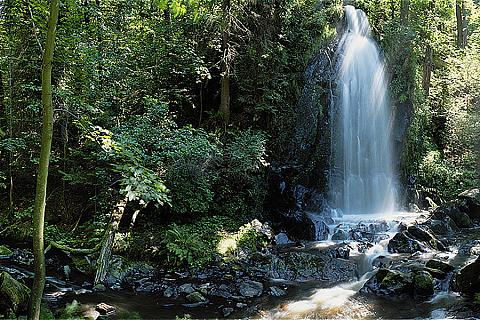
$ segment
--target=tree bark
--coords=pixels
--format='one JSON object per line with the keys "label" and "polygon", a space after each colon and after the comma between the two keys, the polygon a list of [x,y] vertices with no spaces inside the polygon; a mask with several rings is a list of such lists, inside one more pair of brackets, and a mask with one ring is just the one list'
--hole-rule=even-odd
{"label": "tree bark", "polygon": [[97,264],[97,269],[94,282],[95,285],[104,281],[105,277],[106,277],[111,256],[112,249],[114,242],[116,232],[117,232],[127,204],[128,200],[126,198],[119,201],[116,205],[112,213],[110,227],[106,234],[100,253],[100,255]]}
{"label": "tree bark", "polygon": [[430,86],[431,76],[433,65],[433,48],[429,45],[428,44],[425,50],[425,54],[423,68],[423,73],[422,86],[427,96],[429,95],[429,90]]}
{"label": "tree bark", "polygon": [[466,18],[465,1],[463,0],[456,0],[455,7],[456,16],[457,32],[457,47],[462,49],[466,47],[467,41],[467,22]]}
{"label": "tree bark", "polygon": [[408,21],[409,17],[409,12],[410,0],[401,0],[400,18],[402,25],[406,25]]}
{"label": "tree bark", "polygon": [[44,232],[44,225],[47,182],[50,156],[53,132],[53,112],[52,89],[52,83],[51,79],[56,27],[59,13],[59,0],[51,0],[50,15],[48,21],[48,27],[42,65],[42,100],[43,110],[41,150],[37,178],[36,192],[33,217],[34,232],[33,237],[34,267],[35,273],[30,303],[29,319],[39,319],[40,315],[41,301],[45,283]]}
{"label": "tree bark", "polygon": [[224,0],[222,5],[224,25],[222,33],[222,51],[223,55],[221,63],[221,99],[220,104],[219,111],[223,118],[225,126],[229,124],[230,118],[230,53],[230,45],[229,41],[230,25],[230,6],[231,8],[230,0]]}
{"label": "tree bark", "polygon": [[462,37],[463,42],[462,44],[464,49],[467,45],[467,21],[465,5],[465,0],[462,0]]}

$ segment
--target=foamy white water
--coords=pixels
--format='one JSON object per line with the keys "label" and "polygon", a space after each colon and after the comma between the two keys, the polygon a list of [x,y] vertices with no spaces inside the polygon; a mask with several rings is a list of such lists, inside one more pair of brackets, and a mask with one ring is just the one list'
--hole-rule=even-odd
{"label": "foamy white water", "polygon": [[344,33],[339,46],[340,64],[338,73],[337,86],[339,95],[334,112],[334,130],[332,141],[333,164],[330,182],[331,199],[333,206],[348,214],[363,214],[391,212],[395,210],[396,196],[396,181],[393,167],[391,129],[391,109],[388,93],[384,62],[380,55],[378,47],[370,35],[370,25],[364,12],[351,6],[345,6],[345,12],[348,30]]}

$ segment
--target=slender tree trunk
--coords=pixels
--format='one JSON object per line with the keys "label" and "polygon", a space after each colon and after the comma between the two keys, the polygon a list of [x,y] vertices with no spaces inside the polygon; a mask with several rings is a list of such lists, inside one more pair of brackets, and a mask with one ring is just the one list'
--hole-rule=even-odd
{"label": "slender tree trunk", "polygon": [[230,48],[229,38],[230,28],[230,0],[224,0],[222,8],[224,17],[224,27],[222,33],[222,51],[223,55],[221,63],[221,99],[220,104],[219,111],[223,118],[225,126],[229,123],[230,119],[230,53],[231,55]]}
{"label": "slender tree trunk", "polygon": [[33,220],[34,232],[33,238],[34,264],[35,273],[31,297],[29,319],[39,319],[40,315],[41,302],[45,281],[44,236],[43,238],[48,171],[53,132],[53,114],[52,85],[51,80],[55,35],[59,11],[59,0],[52,0],[51,3],[46,42],[43,56],[42,71],[42,102],[43,106],[42,135],[41,148],[39,166],[37,176],[36,194],[35,199]]}
{"label": "slender tree trunk", "polygon": [[[5,97],[4,93],[3,78],[3,73],[1,69],[0,71],[0,115],[6,115],[5,107],[4,102]],[[4,126],[4,121],[0,121],[0,135],[3,130]]]}
{"label": "slender tree trunk", "polygon": [[462,37],[463,42],[462,44],[464,49],[467,45],[467,21],[465,5],[465,0],[462,0]]}
{"label": "slender tree trunk", "polygon": [[[12,139],[13,137],[13,74],[12,59],[10,56],[9,67],[9,107],[8,116],[9,138]],[[13,154],[11,149],[9,152],[9,216],[12,217],[14,212],[14,202],[13,193],[14,189],[13,168]]]}
{"label": "slender tree trunk", "polygon": [[118,230],[119,226],[127,204],[128,200],[126,198],[119,201],[116,205],[112,213],[110,227],[107,233],[102,246],[97,264],[97,269],[94,282],[95,285],[99,283],[103,282],[107,274],[107,271],[110,260],[112,249],[114,242],[115,235]]}
{"label": "slender tree trunk", "polygon": [[410,0],[401,0],[400,21],[401,20],[402,25],[406,25],[408,21],[409,17],[409,12]]}
{"label": "slender tree trunk", "polygon": [[457,30],[457,44],[458,48],[465,48],[467,43],[467,26],[466,15],[465,4],[464,0],[456,0],[455,5],[456,18]]}
{"label": "slender tree trunk", "polygon": [[430,87],[431,76],[433,65],[433,48],[429,45],[428,45],[425,50],[425,54],[423,68],[423,73],[422,86],[427,96],[428,96]]}

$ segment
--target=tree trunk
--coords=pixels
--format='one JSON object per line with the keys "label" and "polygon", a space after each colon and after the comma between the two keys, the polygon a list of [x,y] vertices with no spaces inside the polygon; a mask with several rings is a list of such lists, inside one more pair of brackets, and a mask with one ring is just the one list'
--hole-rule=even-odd
{"label": "tree trunk", "polygon": [[103,282],[107,274],[109,262],[110,262],[111,254],[112,249],[116,232],[117,232],[128,201],[127,199],[123,199],[117,203],[112,213],[111,218],[111,222],[110,227],[105,237],[104,242],[101,249],[99,258],[97,264],[97,269],[94,282],[95,285],[99,283]]}
{"label": "tree trunk", "polygon": [[423,73],[422,86],[427,96],[429,95],[429,90],[430,86],[431,76],[433,64],[433,50],[432,48],[429,44],[426,48],[425,53],[423,68]]}
{"label": "tree trunk", "polygon": [[467,26],[466,15],[465,4],[464,0],[456,0],[455,7],[456,16],[457,32],[457,44],[458,48],[465,48],[467,43]]}
{"label": "tree trunk", "polygon": [[223,12],[223,19],[224,25],[222,33],[222,51],[223,55],[221,63],[221,99],[220,104],[219,111],[223,118],[225,126],[229,123],[230,119],[230,63],[230,45],[229,41],[230,25],[230,0],[224,0],[222,8]]}
{"label": "tree trunk", "polygon": [[465,5],[465,0],[462,0],[462,39],[463,43],[462,44],[464,49],[467,45],[467,21]]}
{"label": "tree trunk", "polygon": [[53,114],[52,85],[51,80],[55,35],[59,11],[59,0],[52,0],[51,3],[46,42],[43,56],[42,71],[42,99],[43,109],[41,149],[37,179],[36,192],[33,217],[33,222],[34,230],[33,237],[34,269],[35,273],[31,297],[29,319],[39,319],[41,303],[45,281],[44,236],[43,238],[48,171],[53,132]]}
{"label": "tree trunk", "polygon": [[409,17],[409,10],[410,0],[401,0],[400,21],[401,20],[402,25],[406,25],[408,21]]}

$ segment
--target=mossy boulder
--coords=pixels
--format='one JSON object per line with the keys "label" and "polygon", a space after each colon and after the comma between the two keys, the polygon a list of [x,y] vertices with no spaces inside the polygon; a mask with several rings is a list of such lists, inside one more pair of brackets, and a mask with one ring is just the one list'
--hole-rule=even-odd
{"label": "mossy boulder", "polygon": [[16,313],[26,311],[30,294],[30,290],[28,287],[16,280],[7,273],[2,271],[0,274],[0,315],[6,315],[12,313],[10,312]]}
{"label": "mossy boulder", "polygon": [[413,238],[423,242],[433,249],[439,250],[441,251],[445,251],[446,249],[445,245],[434,236],[426,226],[412,225],[407,228],[408,234]]}
{"label": "mossy boulder", "polygon": [[13,254],[12,250],[11,250],[7,247],[3,245],[0,245],[0,258],[8,258],[12,256]]}
{"label": "mossy boulder", "polygon": [[452,234],[459,231],[458,227],[455,223],[449,216],[445,216],[444,218],[440,220],[432,219],[428,219],[425,223],[430,229],[434,234],[443,236]]}
{"label": "mossy boulder", "polygon": [[389,270],[384,268],[380,268],[378,272],[367,281],[360,291],[360,292],[365,293],[369,293],[377,295],[386,296],[397,296],[410,293],[412,290],[412,281],[410,275],[406,273],[395,270]]}
{"label": "mossy boulder", "polygon": [[418,240],[411,238],[405,231],[397,233],[389,242],[388,245],[388,251],[391,253],[414,253],[418,251],[423,252],[427,251],[425,246],[421,244]]}
{"label": "mossy boulder", "polygon": [[455,275],[451,284],[452,289],[459,292],[469,295],[473,295],[480,292],[480,257],[473,262],[469,264],[464,267],[458,272]]}
{"label": "mossy boulder", "polygon": [[476,188],[478,189],[475,189],[467,190],[458,195],[458,199],[463,202],[462,205],[465,209],[465,211],[470,217],[471,218],[476,220],[480,220],[480,189]]}
{"label": "mossy boulder", "polygon": [[425,271],[419,271],[414,274],[413,280],[414,290],[414,296],[421,299],[422,298],[430,297],[434,292],[434,281],[432,276],[429,272]]}
{"label": "mossy boulder", "polygon": [[456,201],[452,201],[444,204],[438,207],[434,210],[432,214],[432,218],[438,220],[443,220],[447,217],[451,218],[459,228],[471,228],[473,225],[472,219],[469,214],[470,210],[466,203],[467,201],[458,200]]}
{"label": "mossy boulder", "polygon": [[435,269],[439,270],[445,273],[447,273],[453,271],[455,268],[447,263],[438,260],[432,259],[428,261],[425,266],[428,268]]}

